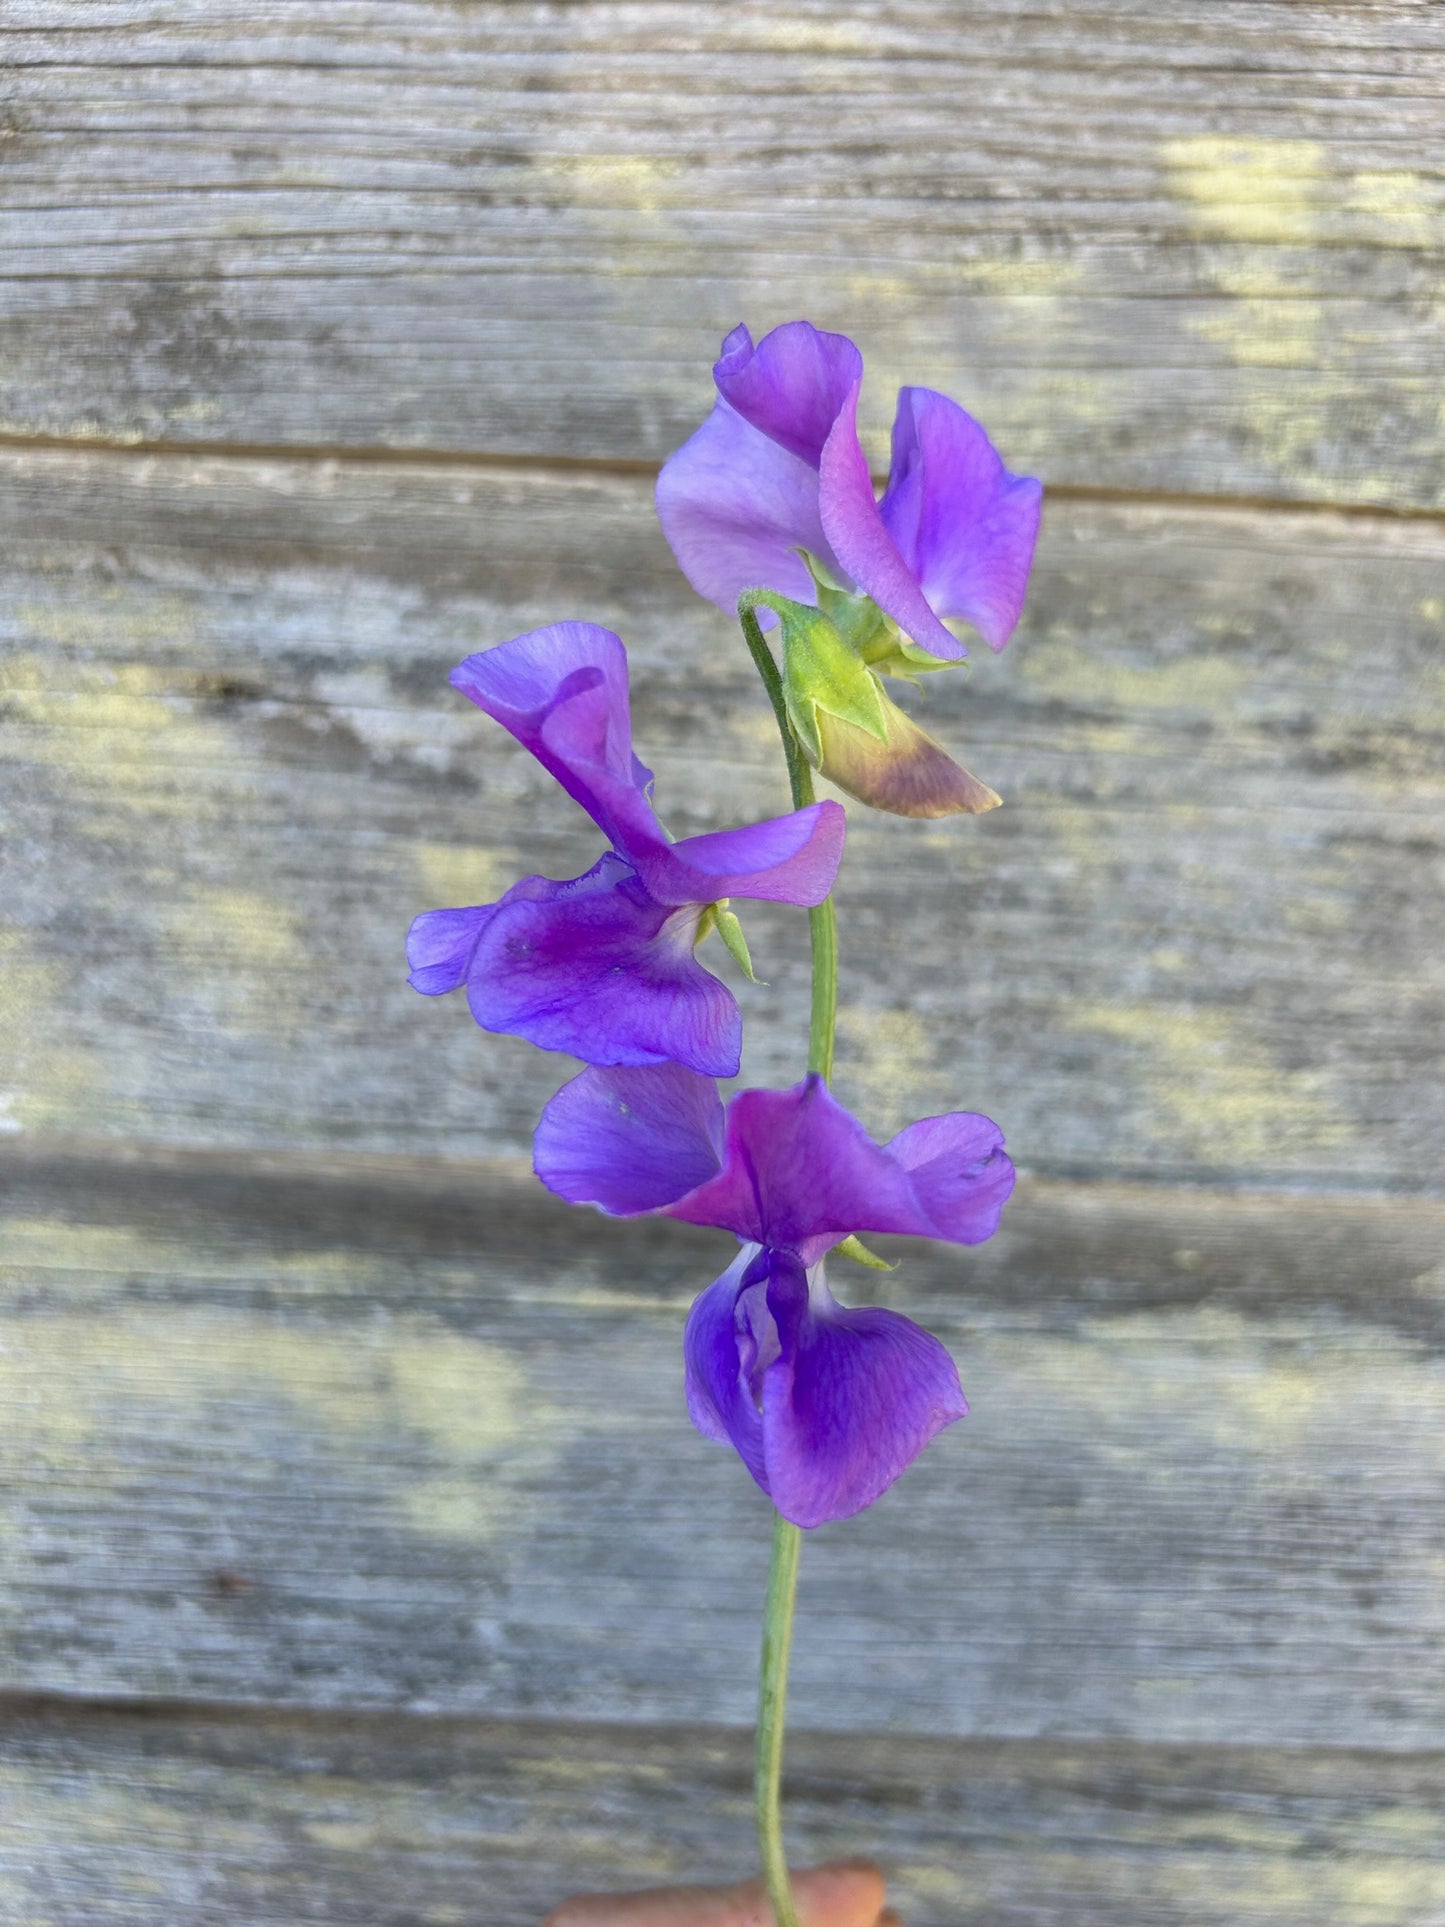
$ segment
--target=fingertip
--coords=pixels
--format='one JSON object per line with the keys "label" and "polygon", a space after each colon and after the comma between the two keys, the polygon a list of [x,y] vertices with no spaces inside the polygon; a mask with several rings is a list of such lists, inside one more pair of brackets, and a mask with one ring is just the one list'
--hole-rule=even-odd
{"label": "fingertip", "polygon": [[865,1857],[854,1857],[798,1873],[793,1879],[801,1927],[877,1927],[885,1905],[886,1893],[883,1875],[875,1863]]}

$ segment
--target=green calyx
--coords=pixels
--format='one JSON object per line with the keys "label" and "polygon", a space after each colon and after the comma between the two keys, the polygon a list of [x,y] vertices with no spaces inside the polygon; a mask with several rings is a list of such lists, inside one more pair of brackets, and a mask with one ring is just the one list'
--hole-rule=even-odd
{"label": "green calyx", "polygon": [[818,559],[806,551],[799,551],[813,579],[819,608],[842,637],[872,671],[916,683],[920,674],[958,666],[919,647],[903,634],[894,620],[885,614],[871,598],[845,590],[835,583]]}
{"label": "green calyx", "polygon": [[779,594],[759,594],[756,601],[772,609],[781,619],[783,647],[783,687],[788,719],[805,754],[814,767],[820,767],[824,756],[819,712],[852,724],[882,744],[888,739],[885,700],[876,676],[824,610],[799,603]]}
{"label": "green calyx", "polygon": [[893,1264],[888,1262],[862,1244],[856,1235],[850,1234],[832,1249],[839,1255],[846,1257],[870,1269],[890,1271],[897,1267]]}
{"label": "green calyx", "polygon": [[729,906],[728,900],[724,899],[705,906],[699,922],[695,945],[700,944],[711,931],[715,931],[738,966],[750,982],[759,983],[754,972],[746,939],[739,919]]}

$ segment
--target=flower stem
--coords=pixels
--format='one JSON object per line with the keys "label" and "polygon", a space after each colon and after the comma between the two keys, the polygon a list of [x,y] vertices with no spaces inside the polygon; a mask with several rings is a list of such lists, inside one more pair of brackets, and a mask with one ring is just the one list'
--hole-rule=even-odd
{"label": "flower stem", "polygon": [[[777,1927],[798,1927],[783,1842],[780,1795],[788,1669],[801,1538],[801,1529],[776,1513],[763,1629],[755,1769],[755,1811],[763,1870]],[[812,964],[808,1070],[831,1079],[836,1021],[838,960],[836,915],[831,896],[809,910]],[[782,679],[748,593],[739,602],[739,615],[747,645],[773,707],[783,744],[794,807],[801,809],[816,801],[811,771],[789,721]]]}
{"label": "flower stem", "polygon": [[784,1740],[788,1667],[801,1537],[800,1528],[775,1513],[768,1591],[763,1630],[755,1763],[755,1812],[761,1860],[777,1927],[798,1927],[782,1835],[780,1787]]}
{"label": "flower stem", "polygon": [[[812,963],[812,984],[808,1068],[828,1081],[832,1075],[837,1002],[837,930],[835,910],[831,896],[809,910]],[[739,615],[747,645],[770,700],[782,739],[794,808],[801,809],[816,801],[811,771],[789,721],[781,676],[747,593],[739,602]]]}

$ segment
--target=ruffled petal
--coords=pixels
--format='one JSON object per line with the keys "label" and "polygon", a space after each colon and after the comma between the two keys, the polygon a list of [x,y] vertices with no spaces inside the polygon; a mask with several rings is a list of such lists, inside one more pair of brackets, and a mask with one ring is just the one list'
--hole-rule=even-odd
{"label": "ruffled petal", "polygon": [[907,1127],[890,1141],[885,1150],[908,1172],[915,1193],[932,1226],[931,1235],[964,1245],[983,1243],[997,1231],[1003,1206],[1014,1188],[1016,1170],[1004,1150],[1004,1134],[993,1121],[980,1114],[958,1112],[925,1119]]}
{"label": "ruffled petal", "polygon": [[[740,1352],[740,1302],[761,1292],[765,1306],[767,1283],[776,1254],[760,1253],[756,1246],[745,1246],[726,1272],[694,1301],[684,1331],[685,1388],[689,1413],[694,1425],[704,1436],[734,1446],[756,1483],[768,1491],[761,1406],[747,1383]],[[749,1345],[755,1358],[758,1346],[749,1331]]]}
{"label": "ruffled petal", "polygon": [[942,660],[960,660],[968,651],[941,623],[879,514],[868,464],[857,436],[856,417],[858,389],[855,385],[837,419],[823,451],[820,469],[820,514],[823,526],[843,571],[921,647]]}
{"label": "ruffled petal", "polygon": [[[682,571],[694,590],[732,616],[744,589],[765,587],[807,602],[816,597],[811,575],[797,551],[804,548],[830,563],[834,562],[819,518],[817,470],[748,423],[726,401],[719,401],[706,421],[663,467],[656,486],[656,507],[665,536]],[[758,612],[765,627],[777,620],[767,611]]]}
{"label": "ruffled petal", "polygon": [[815,1074],[785,1091],[749,1090],[734,1095],[724,1115],[713,1083],[673,1064],[652,1068],[588,1070],[559,1092],[545,1110],[536,1136],[536,1168],[545,1183],[575,1203],[592,1203],[617,1216],[648,1212],[731,1231],[740,1241],[794,1253],[808,1266],[852,1232],[889,1232],[973,1245],[993,1234],[1014,1178],[997,1125],[977,1114],[953,1113],[910,1126],[885,1147],[877,1144]]}
{"label": "ruffled petal", "polygon": [[419,915],[409,927],[407,939],[408,983],[424,995],[441,995],[457,988],[465,981],[480,937],[500,905],[437,910]]}
{"label": "ruffled petal", "polygon": [[626,653],[617,635],[589,622],[563,622],[541,628],[469,657],[451,673],[450,681],[529,750],[624,854],[633,842],[664,841],[648,797],[652,777],[632,751]]}
{"label": "ruffled petal", "polygon": [[587,874],[568,883],[528,878],[501,901],[476,943],[468,972],[468,995],[473,1015],[482,1028],[523,1037],[542,1048],[560,1050],[604,1066],[680,1063],[706,1075],[735,1075],[740,1059],[741,1015],[732,993],[694,959],[697,912],[673,909],[650,898],[623,859],[609,853]]}
{"label": "ruffled petal", "polygon": [[891,472],[878,513],[904,563],[938,616],[968,619],[995,651],[1004,648],[1021,615],[1039,526],[1043,485],[1008,471],[981,425],[949,397],[924,388],[902,388],[893,430]]}
{"label": "ruffled petal", "polygon": [[725,1149],[721,1170],[698,1188],[665,1207],[666,1216],[727,1229],[744,1241],[804,1252],[811,1258],[813,1241],[833,1242],[857,1229],[910,1228],[920,1212],[906,1173],[836,1100],[821,1078],[815,1075],[784,1091],[748,1090],[737,1094],[728,1106]]}
{"label": "ruffled petal", "polygon": [[724,1130],[723,1107],[713,1081],[672,1063],[659,1067],[586,1070],[556,1093],[544,1109],[534,1137],[534,1168],[543,1184],[572,1203],[591,1204],[612,1215],[628,1216],[660,1210],[706,1181],[720,1165]]}
{"label": "ruffled petal", "polygon": [[705,1436],[733,1444],[755,1481],[785,1517],[804,1529],[851,1516],[876,1500],[941,1429],[967,1411],[953,1361],[938,1341],[903,1317],[881,1309],[846,1310],[832,1298],[820,1269],[810,1278],[794,1254],[746,1247],[734,1264],[693,1305],[684,1336],[688,1406],[694,1423]]}
{"label": "ruffled petal", "polygon": [[940,1430],[966,1415],[967,1407],[952,1358],[938,1340],[901,1315],[880,1309],[845,1310],[829,1293],[820,1268],[800,1294],[794,1276],[775,1274],[767,1302],[778,1331],[779,1356],[762,1376],[762,1422],[767,1488],[779,1513],[805,1529],[851,1516],[877,1500]]}
{"label": "ruffled petal", "polygon": [[846,815],[840,805],[827,801],[757,824],[636,850],[632,859],[649,892],[660,901],[672,903],[705,903],[732,896],[805,905],[819,904],[830,892],[841,860],[846,833]]}
{"label": "ruffled petal", "polygon": [[862,380],[863,364],[859,350],[846,336],[821,331],[800,319],[774,328],[755,348],[747,326],[740,324],[726,339],[713,372],[719,394],[746,422],[816,471],[826,442],[848,397]]}

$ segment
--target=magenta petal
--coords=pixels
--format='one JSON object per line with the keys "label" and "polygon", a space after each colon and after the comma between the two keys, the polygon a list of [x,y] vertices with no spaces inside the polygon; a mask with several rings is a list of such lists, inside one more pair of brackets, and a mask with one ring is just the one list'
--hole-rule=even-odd
{"label": "magenta petal", "polygon": [[648,798],[651,774],[633,755],[626,655],[618,636],[597,625],[565,621],[535,630],[468,658],[451,673],[451,682],[524,745],[623,852],[633,840],[659,840],[660,832]]}
{"label": "magenta petal", "polygon": [[755,348],[746,325],[740,325],[727,337],[713,373],[720,396],[748,423],[816,471],[832,428],[849,395],[863,379],[861,352],[847,337],[819,330],[801,319],[776,327]]}
{"label": "magenta petal", "polygon": [[1003,1206],[1014,1188],[1015,1168],[1004,1151],[1004,1137],[998,1126],[983,1115],[959,1112],[922,1120],[901,1131],[885,1148],[908,1172],[916,1195],[932,1226],[931,1235],[966,1245],[984,1242],[997,1231]]}
{"label": "magenta petal", "polygon": [[574,1204],[592,1204],[613,1215],[628,1216],[658,1210],[704,1183],[719,1167],[723,1136],[723,1108],[713,1081],[672,1063],[653,1067],[588,1069],[557,1092],[544,1109],[534,1137],[534,1169],[544,1185]]}
{"label": "magenta petal", "polygon": [[666,1214],[687,1222],[720,1226],[746,1241],[803,1251],[811,1259],[811,1240],[834,1241],[857,1229],[931,1229],[919,1208],[905,1171],[834,1098],[822,1079],[814,1075],[785,1091],[749,1090],[737,1094],[729,1104],[723,1167],[710,1181],[665,1207]]}
{"label": "magenta petal", "polygon": [[779,1356],[762,1374],[762,1419],[767,1487],[779,1513],[804,1529],[853,1515],[879,1498],[941,1429],[967,1414],[954,1362],[939,1341],[902,1316],[882,1309],[846,1310],[832,1298],[819,1270],[800,1292],[796,1277],[776,1273],[767,1300],[777,1329]]}
{"label": "magenta petal", "polygon": [[708,1075],[734,1075],[740,1058],[741,1016],[731,992],[695,960],[696,909],[673,909],[649,898],[624,860],[609,853],[585,876],[565,883],[529,878],[504,897],[476,943],[467,978],[471,1012],[483,1028],[524,1037],[541,1048],[565,1051],[592,1063],[644,1065],[672,1061]]}
{"label": "magenta petal", "polygon": [[418,916],[411,925],[407,935],[408,982],[423,995],[440,995],[455,989],[465,981],[479,939],[499,907],[495,905],[432,911]]}
{"label": "magenta petal", "polygon": [[[719,401],[708,419],[664,465],[656,486],[656,507],[665,536],[684,575],[697,592],[732,615],[744,589],[763,587],[811,604],[817,598],[812,579],[797,550],[801,548],[833,561],[819,518],[817,471],[751,425],[724,401]],[[776,619],[763,611],[765,625]]]}
{"label": "magenta petal", "polygon": [[756,824],[631,851],[632,859],[649,892],[664,903],[706,903],[733,896],[811,906],[821,902],[831,889],[841,860],[846,831],[846,814],[838,803],[827,801]]}
{"label": "magenta petal", "polygon": [[1021,615],[1039,524],[1043,487],[1037,480],[1009,473],[981,425],[950,398],[925,388],[901,389],[893,431],[891,472],[878,514],[932,609],[941,617],[961,617],[971,622],[994,650],[1003,649]]}
{"label": "magenta petal", "polygon": [[881,517],[874,498],[871,474],[857,435],[856,416],[858,389],[855,385],[823,449],[820,471],[820,510],[823,526],[838,560],[860,589],[882,608],[916,644],[944,660],[958,660],[968,653],[939,620]]}

